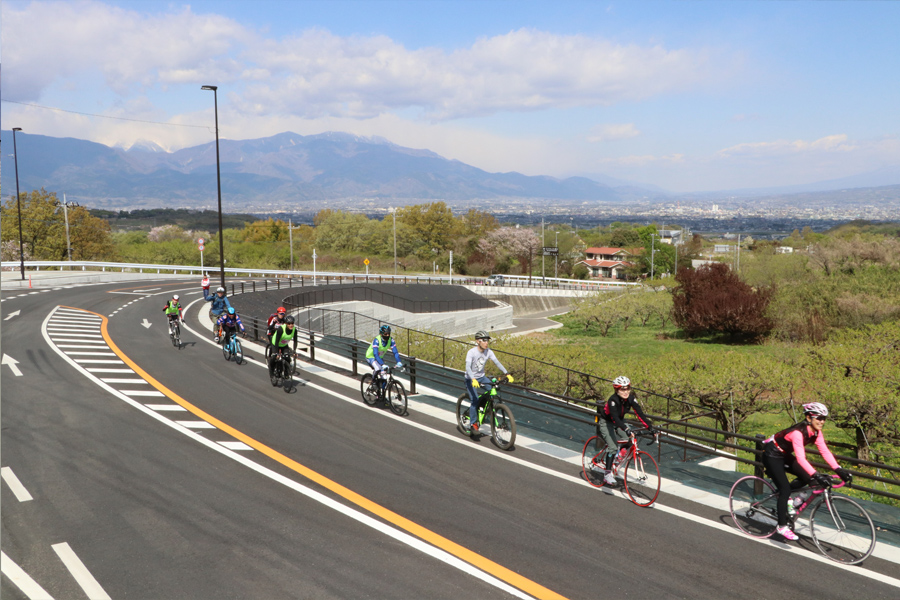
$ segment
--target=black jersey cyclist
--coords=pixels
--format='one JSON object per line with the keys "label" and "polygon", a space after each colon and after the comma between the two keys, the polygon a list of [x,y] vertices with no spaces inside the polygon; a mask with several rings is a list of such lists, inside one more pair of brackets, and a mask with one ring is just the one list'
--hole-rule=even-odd
{"label": "black jersey cyclist", "polygon": [[267,320],[267,329],[266,334],[270,343],[272,342],[272,337],[275,333],[277,329],[285,323],[286,314],[286,310],[283,306],[277,308],[275,313],[269,316]]}
{"label": "black jersey cyclist", "polygon": [[216,325],[221,328],[222,334],[221,338],[223,345],[227,344],[230,340],[232,336],[236,335],[237,329],[244,333],[245,329],[239,316],[233,307],[228,307],[223,315],[218,318]]}
{"label": "black jersey cyclist", "polygon": [[596,421],[597,427],[607,446],[604,480],[608,485],[616,485],[616,480],[613,469],[613,463],[619,446],[618,441],[628,439],[630,428],[624,421],[624,417],[632,409],[639,421],[646,427],[653,431],[652,422],[643,412],[631,387],[630,378],[623,376],[618,376],[613,382],[614,392],[604,404],[598,405]]}
{"label": "black jersey cyclist", "polygon": [[[275,331],[272,337],[272,342],[273,348],[268,361],[268,366],[270,377],[274,374],[274,365],[279,356],[282,356],[289,360],[296,355],[298,340],[298,331],[295,325],[295,320],[293,316],[287,315],[284,320],[284,324],[278,327]],[[288,345],[292,343],[292,348],[288,349]]]}
{"label": "black jersey cyclist", "polygon": [[[841,468],[828,448],[822,431],[828,415],[828,409],[823,403],[811,402],[803,405],[805,420],[779,432],[764,441],[762,462],[780,494],[777,503],[778,521],[777,533],[791,541],[798,539],[797,535],[787,526],[787,515],[794,507],[789,502],[791,493],[815,480],[825,485],[830,484],[830,477],[817,471],[807,460],[804,447],[813,442],[825,462],[834,470],[843,481],[848,481],[852,475],[845,469]],[[790,484],[787,476],[788,470],[798,477]]]}

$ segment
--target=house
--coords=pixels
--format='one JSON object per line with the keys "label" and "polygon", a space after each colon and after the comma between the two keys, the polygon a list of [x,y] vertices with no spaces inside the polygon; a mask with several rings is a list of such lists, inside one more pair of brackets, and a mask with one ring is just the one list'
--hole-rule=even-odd
{"label": "house", "polygon": [[776,254],[791,254],[794,252],[794,248],[789,246],[780,246],[775,249]]}
{"label": "house", "polygon": [[631,256],[631,252],[623,248],[601,247],[592,247],[585,250],[586,258],[577,264],[583,264],[588,268],[591,277],[598,278],[625,279],[624,269],[632,264],[625,259]]}
{"label": "house", "polygon": [[715,253],[724,253],[733,252],[734,246],[727,244],[715,244],[713,251]]}

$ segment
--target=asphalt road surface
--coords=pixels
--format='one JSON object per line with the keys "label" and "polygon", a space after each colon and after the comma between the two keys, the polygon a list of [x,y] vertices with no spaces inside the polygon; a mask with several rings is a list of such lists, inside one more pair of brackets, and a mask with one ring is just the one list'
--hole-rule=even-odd
{"label": "asphalt road surface", "polygon": [[874,557],[860,567],[843,567],[823,561],[811,545],[761,543],[734,533],[727,513],[662,494],[657,508],[643,509],[579,482],[571,466],[528,450],[500,451],[486,437],[477,442],[461,437],[449,423],[414,411],[402,418],[363,404],[357,390],[304,370],[288,393],[272,387],[254,349],[242,366],[225,360],[198,320],[207,312],[202,302],[191,306],[181,349],[171,346],[161,306],[176,289],[186,305],[199,297],[196,281],[170,280],[3,294],[1,324],[4,361],[2,368],[2,598],[262,599],[289,598],[785,598],[900,598],[898,565]]}

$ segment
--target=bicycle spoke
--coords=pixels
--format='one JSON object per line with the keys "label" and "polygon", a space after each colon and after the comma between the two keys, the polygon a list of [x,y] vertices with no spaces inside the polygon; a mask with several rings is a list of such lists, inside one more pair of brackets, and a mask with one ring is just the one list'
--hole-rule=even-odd
{"label": "bicycle spoke", "polygon": [[602,437],[594,435],[585,444],[582,454],[582,469],[585,480],[595,487],[602,487],[604,484],[606,445]]}
{"label": "bicycle spoke", "polygon": [[636,450],[625,465],[624,481],[627,494],[634,504],[641,506],[649,506],[656,500],[660,487],[660,480],[658,466],[652,455],[644,451]]}

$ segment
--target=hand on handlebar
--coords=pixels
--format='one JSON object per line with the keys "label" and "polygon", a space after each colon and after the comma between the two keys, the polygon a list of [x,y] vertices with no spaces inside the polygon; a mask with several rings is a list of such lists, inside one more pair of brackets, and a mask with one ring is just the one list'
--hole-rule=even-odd
{"label": "hand on handlebar", "polygon": [[842,468],[838,468],[835,472],[840,477],[843,482],[848,483],[852,481],[853,475],[846,469]]}
{"label": "hand on handlebar", "polygon": [[481,387],[481,385],[477,379],[476,378],[472,378],[471,380],[472,384],[472,387],[477,389]]}
{"label": "hand on handlebar", "polygon": [[513,377],[509,372],[508,374],[507,372],[506,377],[508,383],[512,383],[514,382],[514,378]]}
{"label": "hand on handlebar", "polygon": [[832,485],[833,481],[831,477],[822,473],[816,472],[811,478],[824,487],[829,487]]}

